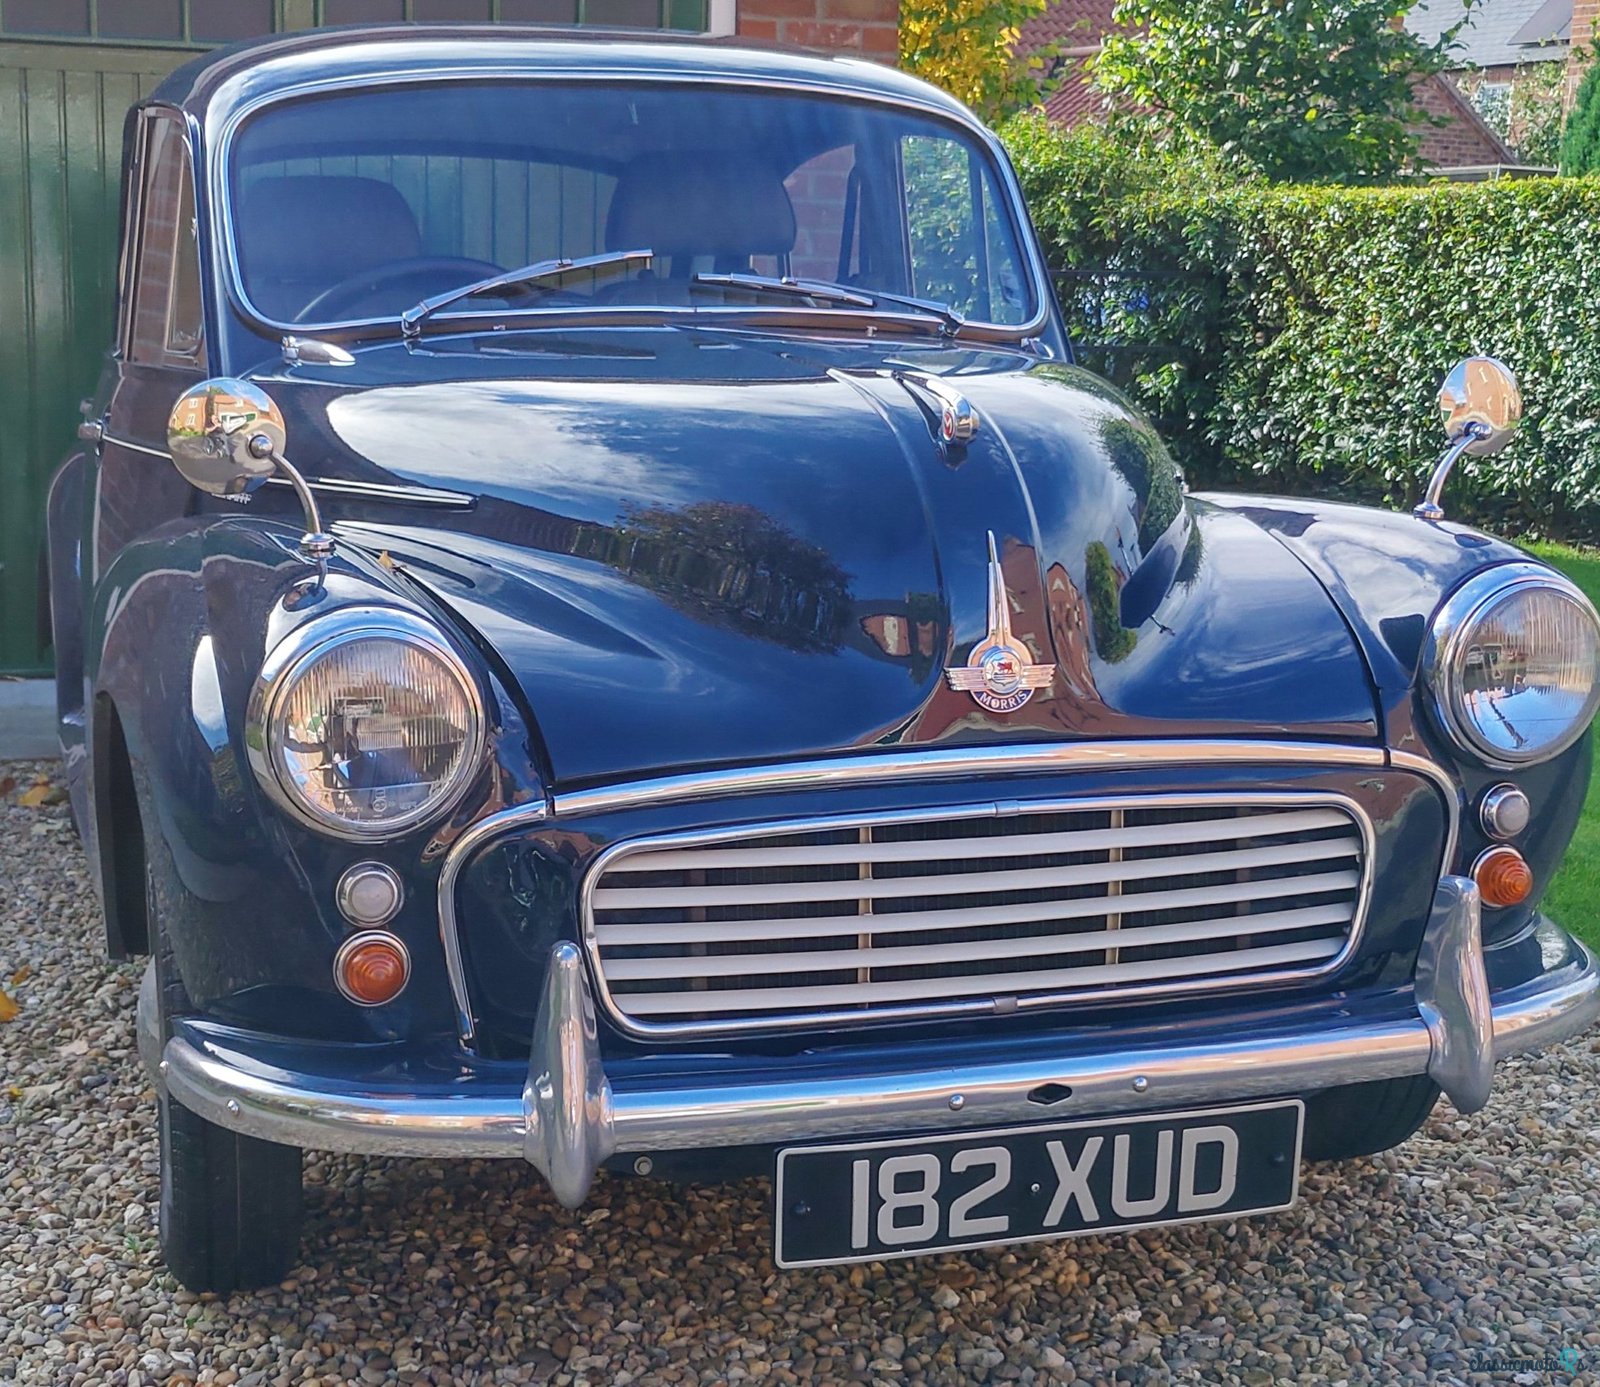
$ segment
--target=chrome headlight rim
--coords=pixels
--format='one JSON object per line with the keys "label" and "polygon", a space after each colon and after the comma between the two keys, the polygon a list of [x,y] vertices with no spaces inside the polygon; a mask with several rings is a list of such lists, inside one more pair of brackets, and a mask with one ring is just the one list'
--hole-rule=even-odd
{"label": "chrome headlight rim", "polygon": [[[274,805],[306,827],[326,836],[362,843],[382,843],[402,838],[444,818],[457,807],[482,768],[487,746],[487,718],[480,683],[435,623],[398,608],[350,607],[312,618],[288,633],[268,651],[250,697],[245,727],[247,755],[257,780]],[[415,809],[379,824],[362,823],[318,812],[286,781],[269,744],[269,730],[289,689],[317,660],[338,647],[377,636],[421,648],[444,664],[461,688],[470,715],[466,744],[455,777],[447,791]]]}
{"label": "chrome headlight rim", "polygon": [[1469,719],[1460,716],[1464,649],[1481,616],[1518,591],[1537,588],[1557,594],[1584,614],[1600,636],[1600,615],[1579,587],[1557,571],[1535,562],[1514,562],[1485,569],[1471,576],[1453,591],[1436,613],[1427,634],[1423,665],[1429,707],[1435,721],[1462,752],[1491,769],[1514,770],[1549,761],[1570,748],[1584,736],[1600,704],[1600,676],[1593,681],[1582,711],[1562,737],[1521,755],[1486,741]]}

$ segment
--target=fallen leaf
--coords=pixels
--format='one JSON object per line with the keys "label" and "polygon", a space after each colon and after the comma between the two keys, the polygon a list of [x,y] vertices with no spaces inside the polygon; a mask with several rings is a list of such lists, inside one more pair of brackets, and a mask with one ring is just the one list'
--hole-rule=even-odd
{"label": "fallen leaf", "polygon": [[21,806],[33,808],[42,806],[47,802],[46,798],[52,787],[47,783],[38,783],[31,786],[18,797],[18,802]]}
{"label": "fallen leaf", "polygon": [[0,796],[7,795],[15,788],[16,783],[15,778],[9,775],[0,775]]}
{"label": "fallen leaf", "polygon": [[392,558],[386,549],[381,551],[378,556],[377,561],[385,570],[392,571],[396,566]]}
{"label": "fallen leaf", "polygon": [[12,985],[15,986],[25,982],[32,974],[31,966],[25,964],[14,971],[10,979]]}
{"label": "fallen leaf", "polygon": [[6,1091],[7,1097],[13,1101],[20,1100],[23,1094],[22,1088],[15,1085],[10,1085]]}
{"label": "fallen leaf", "polygon": [[59,1090],[62,1086],[62,1081],[57,1081],[24,1087],[20,1090],[20,1096],[23,1100],[30,1101],[50,1096]]}
{"label": "fallen leaf", "polygon": [[0,988],[0,1023],[8,1022],[14,1019],[19,1014],[21,1009],[17,1002],[7,993]]}

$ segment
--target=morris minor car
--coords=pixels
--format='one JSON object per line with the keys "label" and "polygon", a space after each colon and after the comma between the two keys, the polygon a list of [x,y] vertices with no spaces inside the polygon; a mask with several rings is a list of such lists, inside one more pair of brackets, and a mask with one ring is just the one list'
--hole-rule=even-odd
{"label": "morris minor car", "polygon": [[298,1257],[303,1150],[526,1160],[571,1209],[602,1179],[771,1175],[775,1262],[796,1268],[1283,1209],[1295,1200],[1300,1164],[1389,1149],[1420,1127],[1442,1091],[1463,1114],[1486,1103],[1494,1063],[1583,1029],[1598,1009],[1594,959],[1537,908],[1572,832],[1589,777],[1600,625],[1580,591],[1514,546],[1445,519],[1449,464],[1501,445],[1521,408],[1510,372],[1486,357],[1461,363],[1442,392],[1448,449],[1415,515],[1299,499],[1194,494],[1140,413],[1073,360],[1050,277],[1003,148],[957,101],[872,63],[640,37],[401,27],[286,37],[204,56],[168,78],[128,118],[118,339],[49,499],[49,563],[63,755],[114,958],[147,957],[136,1026],[159,1108],[161,1245],[179,1280],[212,1291],[278,1280]]}

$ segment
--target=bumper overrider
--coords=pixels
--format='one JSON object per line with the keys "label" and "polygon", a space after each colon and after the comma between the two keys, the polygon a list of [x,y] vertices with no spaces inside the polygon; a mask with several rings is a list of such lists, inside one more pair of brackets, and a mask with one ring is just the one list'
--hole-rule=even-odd
{"label": "bumper overrider", "polygon": [[310,1148],[399,1156],[523,1157],[543,1174],[562,1205],[579,1207],[604,1161],[622,1153],[794,1144],[853,1135],[1012,1125],[1036,1120],[1144,1113],[1310,1093],[1340,1085],[1429,1074],[1463,1113],[1487,1102],[1494,1062],[1580,1033],[1600,1014],[1600,970],[1589,951],[1546,919],[1533,932],[1539,962],[1533,974],[1502,982],[1481,944],[1478,888],[1467,878],[1446,875],[1438,884],[1412,989],[1371,999],[1242,1008],[1202,1032],[1145,1022],[1112,1031],[1039,1033],[968,1045],[953,1062],[930,1063],[927,1050],[896,1063],[887,1047],[688,1066],[681,1057],[624,1061],[609,1073],[601,1058],[594,1005],[580,950],[568,941],[553,946],[527,1068],[472,1060],[455,1049],[374,1066],[370,1047],[310,1046],[185,1020],[161,1046],[149,980],[140,1004],[140,1050],[168,1094],[209,1121],[244,1134]]}

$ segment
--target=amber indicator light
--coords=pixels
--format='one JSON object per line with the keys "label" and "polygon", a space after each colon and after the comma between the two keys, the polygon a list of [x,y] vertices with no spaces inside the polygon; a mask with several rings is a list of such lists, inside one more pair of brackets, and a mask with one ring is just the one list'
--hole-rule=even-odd
{"label": "amber indicator light", "polygon": [[1533,888],[1533,874],[1527,862],[1516,849],[1508,847],[1494,847],[1482,853],[1472,867],[1472,876],[1478,886],[1484,905],[1501,908],[1516,905],[1527,899]]}
{"label": "amber indicator light", "polygon": [[371,932],[346,941],[335,961],[336,982],[346,997],[360,1005],[375,1006],[392,1001],[405,987],[409,974],[409,959],[403,944],[394,936],[378,932]]}

